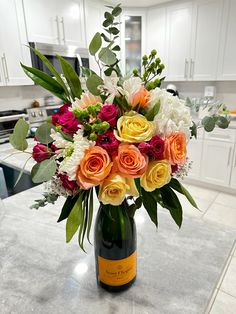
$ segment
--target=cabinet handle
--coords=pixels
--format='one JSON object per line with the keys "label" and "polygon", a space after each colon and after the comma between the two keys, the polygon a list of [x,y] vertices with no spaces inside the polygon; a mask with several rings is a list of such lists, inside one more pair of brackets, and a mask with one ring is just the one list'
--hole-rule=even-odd
{"label": "cabinet handle", "polygon": [[194,68],[194,61],[191,57],[190,62],[190,78],[192,78],[193,80]]}
{"label": "cabinet handle", "polygon": [[60,38],[60,31],[59,24],[59,20],[58,16],[56,16],[56,20],[55,18],[57,29],[57,40],[59,44],[61,43]]}
{"label": "cabinet handle", "polygon": [[189,63],[187,59],[185,59],[185,63],[184,76],[187,80],[188,77],[188,73]]}
{"label": "cabinet handle", "polygon": [[236,150],[235,152],[235,157],[234,164],[234,168],[236,168]]}
{"label": "cabinet handle", "polygon": [[61,21],[62,27],[63,36],[62,40],[64,41],[64,45],[66,43],[65,32],[64,19],[65,18],[61,17]]}
{"label": "cabinet handle", "polygon": [[6,82],[9,82],[9,76],[7,64],[5,53],[4,53],[2,57],[2,64],[5,78]]}
{"label": "cabinet handle", "polygon": [[231,158],[232,147],[230,147],[229,156],[228,154],[229,158],[228,156],[228,161],[227,166],[229,166]]}

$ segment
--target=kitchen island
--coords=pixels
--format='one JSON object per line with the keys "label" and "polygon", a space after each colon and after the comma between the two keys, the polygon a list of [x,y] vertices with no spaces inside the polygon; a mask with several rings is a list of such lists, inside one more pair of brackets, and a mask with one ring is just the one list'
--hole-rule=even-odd
{"label": "kitchen island", "polygon": [[138,247],[138,271],[136,283],[127,292],[112,294],[107,292],[96,286],[93,246],[86,244],[87,254],[83,253],[78,246],[76,236],[69,244],[65,244],[65,223],[56,224],[64,198],[59,199],[55,206],[49,205],[38,210],[28,209],[34,200],[40,198],[42,190],[42,185],[5,199],[0,207],[0,313],[4,314],[9,313],[43,313],[58,314],[62,313],[101,314],[163,314],[189,314],[193,313],[200,314],[205,312],[233,246],[236,235],[236,230],[219,224],[213,224],[197,218],[186,216],[180,231],[174,224],[167,210],[159,209],[159,230],[155,228],[143,208],[137,211],[136,216]]}

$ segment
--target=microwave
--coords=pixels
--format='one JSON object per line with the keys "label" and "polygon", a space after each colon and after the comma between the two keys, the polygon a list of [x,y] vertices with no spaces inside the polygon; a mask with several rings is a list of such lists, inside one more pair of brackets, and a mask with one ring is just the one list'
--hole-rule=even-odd
{"label": "microwave", "polygon": [[[60,64],[60,62],[56,56],[57,54],[63,57],[66,61],[70,63],[72,67],[81,79],[83,77],[82,73],[81,66],[89,68],[89,54],[88,49],[83,48],[79,48],[75,46],[70,46],[62,45],[54,44],[56,45],[34,42],[30,42],[29,45],[34,48],[40,51],[44,55],[45,55],[52,64],[61,75],[62,71]],[[44,64],[40,58],[31,50],[31,56],[32,66],[50,75],[52,75],[48,68]]]}

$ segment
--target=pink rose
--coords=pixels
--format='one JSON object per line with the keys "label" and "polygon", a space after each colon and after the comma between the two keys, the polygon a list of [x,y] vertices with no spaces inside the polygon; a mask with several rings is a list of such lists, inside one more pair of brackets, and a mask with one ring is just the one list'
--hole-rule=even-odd
{"label": "pink rose", "polygon": [[106,150],[109,154],[114,155],[112,154],[117,154],[119,144],[121,143],[116,139],[112,130],[108,130],[107,132],[103,134],[98,136],[96,141],[96,145],[101,147]]}
{"label": "pink rose", "polygon": [[99,117],[102,121],[106,121],[111,125],[109,126],[114,127],[116,125],[117,115],[117,110],[114,104],[106,104],[101,107],[101,110],[99,114],[98,115],[98,119]]}
{"label": "pink rose", "polygon": [[58,176],[60,179],[62,183],[62,186],[67,189],[71,191],[73,191],[76,185],[76,181],[72,180],[72,181],[69,180],[67,175],[65,175],[59,174]]}
{"label": "pink rose", "polygon": [[37,143],[33,148],[32,156],[36,162],[41,162],[51,156],[51,154],[48,150],[47,146],[43,145],[44,144]]}
{"label": "pink rose", "polygon": [[164,158],[165,142],[162,138],[157,135],[154,135],[150,141],[151,151],[151,155],[156,159],[162,159]]}
{"label": "pink rose", "polygon": [[79,123],[77,119],[75,118],[74,114],[70,111],[69,110],[70,106],[69,104],[65,104],[59,108],[58,112],[57,112],[52,115],[52,124],[56,126],[59,125],[62,127],[62,131],[66,133],[71,133],[73,134],[77,132]]}
{"label": "pink rose", "polygon": [[151,145],[149,143],[141,142],[138,146],[139,149],[141,153],[149,155],[151,151]]}
{"label": "pink rose", "polygon": [[173,173],[177,172],[178,168],[178,165],[171,165],[172,174],[175,174]]}

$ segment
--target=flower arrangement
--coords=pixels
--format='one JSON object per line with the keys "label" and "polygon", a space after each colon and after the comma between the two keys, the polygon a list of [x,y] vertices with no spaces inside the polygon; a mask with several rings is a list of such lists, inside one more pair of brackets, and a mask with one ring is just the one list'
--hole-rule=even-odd
{"label": "flower arrangement", "polygon": [[[32,155],[36,163],[32,169],[32,179],[34,183],[46,182],[46,191],[43,199],[37,201],[32,207],[37,209],[49,203],[53,203],[61,196],[66,197],[58,222],[67,219],[66,228],[66,241],[69,242],[78,230],[79,246],[83,249],[85,235],[89,236],[93,214],[93,189],[95,189],[100,203],[118,206],[127,198],[129,215],[134,216],[136,210],[143,205],[154,224],[158,226],[157,213],[157,204],[167,209],[178,226],[182,225],[182,207],[176,192],[185,195],[191,204],[197,208],[194,200],[178,179],[186,176],[191,165],[187,155],[187,144],[196,132],[190,114],[189,108],[184,101],[160,88],[164,66],[154,50],[142,59],[143,69],[141,73],[136,68],[128,78],[122,77],[116,52],[121,49],[115,42],[119,31],[115,19],[122,12],[119,5],[105,14],[104,28],[109,37],[104,33],[96,33],[89,46],[90,54],[96,58],[100,71],[100,76],[88,69],[82,68],[86,81],[87,91],[82,90],[80,79],[68,63],[62,57],[58,56],[64,76],[60,75],[46,58],[38,51],[32,48],[52,74],[51,76],[36,69],[22,65],[25,72],[34,82],[42,86],[61,99],[63,104],[57,113],[53,114],[50,120],[42,124],[37,130]],[[24,120],[19,120],[9,141],[15,148],[22,151],[26,151],[28,126]]]}

